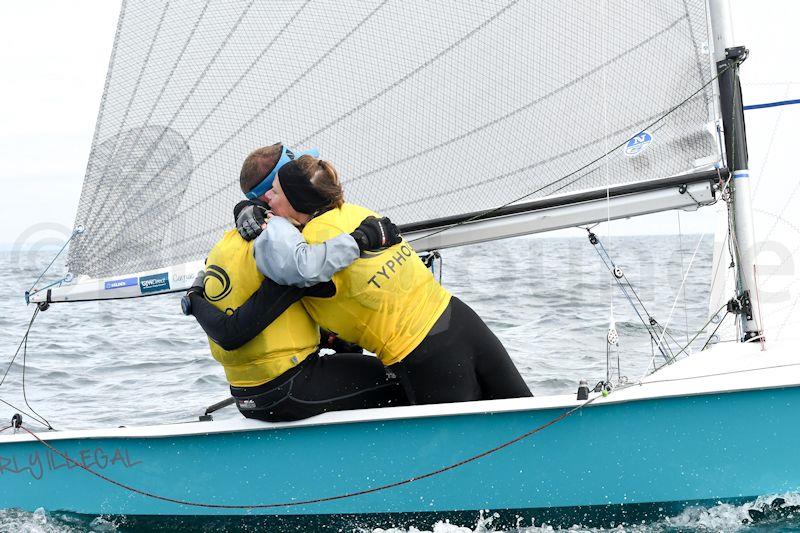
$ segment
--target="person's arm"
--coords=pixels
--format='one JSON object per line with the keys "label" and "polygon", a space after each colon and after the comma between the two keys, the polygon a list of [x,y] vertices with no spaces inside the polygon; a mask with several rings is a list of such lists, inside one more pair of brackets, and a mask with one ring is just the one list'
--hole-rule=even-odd
{"label": "person's arm", "polygon": [[250,298],[230,315],[216,308],[198,292],[192,292],[188,295],[191,300],[191,311],[207,335],[224,350],[231,350],[239,348],[254,338],[294,303],[300,299],[307,291],[301,288],[279,285],[267,277]]}
{"label": "person's arm", "polygon": [[285,218],[274,216],[269,219],[266,229],[255,239],[254,250],[257,267],[262,274],[281,284],[299,287],[306,287],[330,280],[336,272],[348,266],[360,256],[359,246],[352,235],[344,233],[322,243],[313,245],[308,244],[298,229]]}
{"label": "person's arm", "polygon": [[306,287],[319,283],[330,281],[336,272],[348,266],[359,257],[362,251],[379,251],[400,243],[402,239],[398,227],[388,218],[366,217],[351,234],[340,234],[320,244],[308,244],[298,229],[287,219],[269,214],[263,203],[252,201],[241,201],[234,207],[234,216],[239,233],[247,241],[255,239],[254,252],[258,268],[261,273],[281,284]]}

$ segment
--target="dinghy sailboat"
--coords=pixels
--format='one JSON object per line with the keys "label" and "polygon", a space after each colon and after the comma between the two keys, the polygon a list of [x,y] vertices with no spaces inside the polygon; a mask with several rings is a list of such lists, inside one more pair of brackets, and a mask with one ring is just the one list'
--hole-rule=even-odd
{"label": "dinghy sailboat", "polygon": [[[792,447],[800,435],[794,407],[800,400],[800,364],[794,344],[765,336],[758,290],[746,141],[738,76],[747,51],[731,42],[725,1],[675,0],[635,6],[627,2],[334,2],[170,2],[154,0],[123,4],[68,257],[69,273],[60,285],[30,292],[29,301],[43,309],[80,301],[151,296],[186,290],[202,265],[205,254],[230,223],[230,208],[240,199],[235,178],[244,153],[271,140],[283,139],[293,146],[316,145],[341,168],[349,198],[393,217],[419,253],[667,210],[722,205],[727,223],[716,258],[733,256],[735,267],[715,283],[711,322],[733,314],[735,343],[704,342],[705,349],[686,357],[666,345],[664,329],[642,317],[663,364],[637,383],[614,383],[568,395],[329,413],[299,422],[274,424],[242,419],[108,429],[38,432],[16,419],[14,434],[0,433],[0,496],[6,507],[114,515],[334,515],[442,513],[493,509],[555,520],[560,516],[627,518],[664,515],[696,502],[736,501],[800,488],[800,460]],[[586,437],[610,427],[599,447]],[[624,272],[610,264],[611,273],[627,291]],[[281,458],[255,465],[252,457]]]}

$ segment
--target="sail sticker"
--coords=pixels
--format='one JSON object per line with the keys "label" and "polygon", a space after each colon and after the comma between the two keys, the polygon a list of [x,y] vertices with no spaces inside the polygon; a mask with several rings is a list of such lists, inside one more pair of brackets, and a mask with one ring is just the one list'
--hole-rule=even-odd
{"label": "sail sticker", "polygon": [[652,134],[646,131],[642,131],[631,138],[626,145],[625,150],[625,155],[629,157],[635,157],[650,145],[653,140]]}
{"label": "sail sticker", "polygon": [[80,466],[97,470],[104,470],[111,467],[118,467],[130,468],[142,463],[142,460],[132,460],[130,451],[125,447],[105,448],[95,447],[80,450],[73,454],[66,454],[57,453],[47,450],[43,452],[37,451],[27,454],[0,456],[0,475],[7,474],[22,474],[24,478],[29,476],[35,480],[40,480],[46,475],[50,475],[60,469],[65,468],[70,469]]}
{"label": "sail sticker", "polygon": [[104,284],[104,289],[107,290],[116,289],[120,288],[133,286],[137,285],[138,281],[138,277],[132,277],[134,278],[129,278],[107,281]]}
{"label": "sail sticker", "polygon": [[189,281],[189,282],[193,281],[198,274],[197,272],[190,272],[181,274],[173,273],[171,279],[173,283],[178,284]]}
{"label": "sail sticker", "polygon": [[170,290],[169,277],[167,272],[141,277],[139,282],[141,293],[144,294],[163,291]]}

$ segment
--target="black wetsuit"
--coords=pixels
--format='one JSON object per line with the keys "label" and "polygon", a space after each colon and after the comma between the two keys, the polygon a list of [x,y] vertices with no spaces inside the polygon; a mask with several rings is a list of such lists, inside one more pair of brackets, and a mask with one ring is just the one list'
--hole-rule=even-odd
{"label": "black wetsuit", "polygon": [[524,397],[530,397],[532,394],[500,341],[476,313],[467,305],[453,296],[449,305],[422,343],[401,361],[389,367],[402,381],[411,404],[423,404]]}
{"label": "black wetsuit", "polygon": [[[403,387],[396,378],[389,378],[383,365],[377,358],[361,354],[338,354],[323,356],[314,353],[308,356],[303,362],[266,383],[255,387],[238,387],[231,385],[231,393],[237,401],[237,406],[244,416],[269,421],[285,421],[298,420],[329,411],[404,405],[408,405]],[[309,289],[280,286],[267,278],[253,295],[231,315],[222,312],[196,293],[191,296],[192,312],[208,336],[224,349],[232,350],[242,346],[257,335],[304,294],[319,296],[330,295],[333,284],[321,284]]]}
{"label": "black wetsuit", "polygon": [[[489,399],[531,397],[531,393],[502,344],[476,313],[456,297],[452,297],[449,305],[420,345],[401,361],[389,367],[400,380],[411,404],[443,403]],[[230,349],[240,346],[258,334],[295,301],[303,296],[328,297],[335,295],[335,285],[331,282],[322,283],[306,289],[280,286],[267,278],[259,289],[231,316],[226,315],[198,296],[192,296],[192,304],[201,301],[206,304],[197,319],[212,339],[221,334],[236,338],[236,345],[229,348],[220,343],[223,348]],[[357,387],[364,388],[361,375],[352,375],[351,382],[359,382]],[[380,364],[376,358],[370,360]]]}

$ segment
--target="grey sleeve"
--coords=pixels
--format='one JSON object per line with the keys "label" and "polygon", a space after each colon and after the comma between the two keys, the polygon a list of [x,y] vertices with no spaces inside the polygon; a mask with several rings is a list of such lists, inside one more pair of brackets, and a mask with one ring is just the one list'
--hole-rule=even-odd
{"label": "grey sleeve", "polygon": [[290,285],[300,287],[308,287],[318,283],[330,281],[336,272],[350,265],[360,254],[357,242],[348,234],[342,234],[323,243],[312,245],[307,243],[298,229],[285,218],[275,216],[270,219],[266,229],[255,239],[254,250],[257,267],[261,273],[281,285]]}

